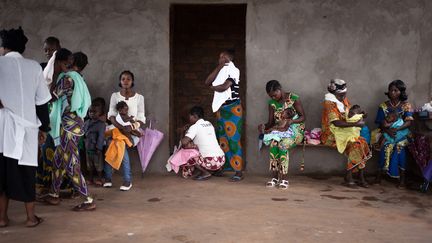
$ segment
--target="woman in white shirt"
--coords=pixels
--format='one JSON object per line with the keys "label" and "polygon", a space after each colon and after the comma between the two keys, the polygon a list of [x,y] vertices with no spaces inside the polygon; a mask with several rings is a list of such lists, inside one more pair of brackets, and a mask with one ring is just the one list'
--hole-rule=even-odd
{"label": "woman in white shirt", "polygon": [[204,115],[203,107],[195,106],[190,111],[189,118],[190,124],[191,124],[181,142],[183,148],[196,148],[200,151],[200,156],[189,160],[183,167],[183,176],[187,177],[191,176],[195,168],[201,172],[193,179],[198,180],[208,180],[211,176],[210,172],[215,173],[223,169],[225,162],[225,155],[223,151],[220,147],[216,137],[215,130],[213,126],[210,122],[203,119]]}
{"label": "woman in white shirt", "polygon": [[[124,126],[120,124],[116,121],[116,117],[118,113],[116,106],[118,102],[123,101],[128,105],[129,109],[128,115],[133,116],[136,121],[140,124],[140,127],[143,127],[146,121],[145,115],[145,111],[144,96],[138,93],[133,89],[134,85],[134,74],[130,71],[127,70],[122,72],[119,77],[120,82],[119,85],[121,88],[120,92],[116,92],[112,94],[109,107],[108,118],[114,126],[120,130],[124,134],[130,134],[131,130],[131,126]],[[132,184],[132,176],[130,162],[128,152],[126,149],[121,165],[123,172],[123,183],[119,190],[126,191],[131,190]],[[106,182],[104,183],[104,187],[112,187],[112,167],[106,162],[104,168]]]}

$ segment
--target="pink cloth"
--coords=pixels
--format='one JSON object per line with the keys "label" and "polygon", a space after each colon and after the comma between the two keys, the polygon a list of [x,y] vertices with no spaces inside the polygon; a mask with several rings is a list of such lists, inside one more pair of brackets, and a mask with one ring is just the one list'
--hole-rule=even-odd
{"label": "pink cloth", "polygon": [[196,149],[180,149],[173,155],[169,162],[170,163],[172,168],[175,172],[176,173],[178,173],[180,166],[185,164],[190,160],[188,159],[194,158],[200,156],[200,154],[198,150]]}
{"label": "pink cloth", "polygon": [[310,131],[306,131],[305,133],[305,137],[307,144],[310,144],[317,145],[321,143],[320,139],[321,133],[321,129],[319,128],[315,128]]}

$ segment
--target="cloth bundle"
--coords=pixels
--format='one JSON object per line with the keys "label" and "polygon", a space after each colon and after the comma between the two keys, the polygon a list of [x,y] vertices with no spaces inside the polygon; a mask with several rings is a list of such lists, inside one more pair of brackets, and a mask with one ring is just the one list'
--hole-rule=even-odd
{"label": "cloth bundle", "polygon": [[315,128],[310,131],[305,131],[305,139],[307,144],[317,145],[321,143],[320,139],[321,133],[321,128]]}

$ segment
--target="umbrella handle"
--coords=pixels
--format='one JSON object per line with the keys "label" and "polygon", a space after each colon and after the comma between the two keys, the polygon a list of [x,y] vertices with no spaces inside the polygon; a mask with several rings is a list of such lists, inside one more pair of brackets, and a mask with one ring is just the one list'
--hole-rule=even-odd
{"label": "umbrella handle", "polygon": [[151,129],[153,129],[153,123],[157,123],[157,121],[153,118],[149,118],[151,119],[147,119],[149,120],[149,124],[148,128]]}

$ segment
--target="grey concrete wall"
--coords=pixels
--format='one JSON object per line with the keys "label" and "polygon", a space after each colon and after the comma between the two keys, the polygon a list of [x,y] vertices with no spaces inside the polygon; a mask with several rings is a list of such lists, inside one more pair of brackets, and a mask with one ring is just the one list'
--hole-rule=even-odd
{"label": "grey concrete wall", "polygon": [[[423,104],[430,98],[431,56],[430,42],[431,38],[430,17],[431,4],[424,1],[369,1],[341,0],[339,1],[269,1],[252,2],[248,7],[247,54],[248,88],[247,104],[259,108],[252,111],[248,109],[248,158],[250,171],[262,171],[267,167],[266,163],[254,161],[256,157],[260,161],[266,160],[266,154],[258,153],[254,139],[257,135],[256,126],[266,119],[266,103],[265,82],[271,79],[281,80],[284,88],[300,95],[307,114],[307,128],[320,127],[321,104],[328,82],[332,78],[341,78],[348,81],[348,96],[352,103],[360,104],[369,114],[368,124],[372,126],[378,104],[386,99],[384,93],[390,80],[401,79],[407,82],[411,102],[417,105]],[[339,163],[337,157],[333,157],[334,163],[327,164],[329,157],[319,156],[328,153],[316,148],[306,150],[315,155],[312,159],[306,161],[312,171],[322,171],[328,166],[335,168]]]}
{"label": "grey concrete wall", "polygon": [[[247,3],[246,65],[247,69],[247,153],[248,171],[255,173],[266,173],[268,151],[258,152],[256,148],[257,125],[267,120],[265,83],[272,78],[282,82],[284,88],[300,95],[307,114],[307,128],[320,127],[321,103],[329,78],[342,78],[349,82],[348,95],[352,102],[359,104],[370,113],[367,123],[372,124],[378,104],[387,98],[383,95],[388,83],[394,79],[401,79],[407,82],[411,102],[419,106],[431,98],[432,36],[432,3],[425,0],[376,1],[372,0],[340,0],[318,1],[311,0],[295,1],[203,1],[136,1],[128,0],[120,1],[10,0],[2,0],[0,6],[0,26],[5,29],[22,25],[30,40],[27,47],[26,56],[43,62],[42,43],[47,36],[53,35],[60,38],[62,45],[74,51],[82,51],[88,54],[90,64],[84,73],[93,96],[102,96],[109,102],[110,94],[118,89],[117,75],[124,69],[132,70],[136,75],[136,89],[145,96],[147,115],[157,120],[159,129],[168,134],[169,107],[169,8],[171,3]],[[330,168],[342,168],[343,159],[333,151],[312,148],[306,158],[307,169],[311,172],[328,172]],[[149,172],[162,172],[169,153],[168,140],[166,138],[149,166]],[[298,151],[294,152],[293,160],[298,161]]]}

